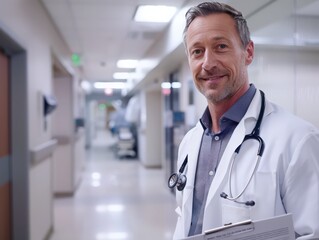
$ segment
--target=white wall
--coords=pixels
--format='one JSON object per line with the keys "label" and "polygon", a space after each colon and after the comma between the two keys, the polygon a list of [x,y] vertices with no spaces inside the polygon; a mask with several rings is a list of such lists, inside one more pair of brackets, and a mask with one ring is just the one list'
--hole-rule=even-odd
{"label": "white wall", "polygon": [[52,188],[52,181],[49,181],[48,178],[52,178],[51,170],[52,166],[51,158],[43,161],[35,167],[30,169],[30,183],[29,196],[30,205],[29,209],[30,217],[30,240],[42,240],[48,233],[53,223],[53,214],[52,207],[53,209]]}
{"label": "white wall", "polygon": [[82,127],[75,129],[75,117],[83,117],[84,113],[81,109],[82,97],[81,92],[75,89],[76,84],[76,80],[70,77],[56,77],[53,84],[54,94],[58,100],[58,107],[52,115],[52,136],[58,140],[58,145],[53,155],[53,189],[55,194],[64,194],[73,195],[81,179],[82,172],[84,168],[85,152],[85,139],[84,128]]}
{"label": "white wall", "polygon": [[312,50],[302,49],[297,50],[290,48],[268,48],[258,46],[256,50],[255,58],[253,63],[249,69],[250,81],[265,92],[268,99],[282,106],[286,109],[307,120],[319,127],[319,109],[317,106],[319,102],[319,50]]}
{"label": "white wall", "polygon": [[60,38],[60,34],[56,30],[46,12],[38,0],[11,0],[9,1],[1,1],[0,16],[0,24],[27,50],[27,66],[29,89],[28,88],[29,96],[28,102],[29,104],[29,120],[30,138],[29,136],[30,147],[36,146],[50,138],[50,130],[45,131],[41,128],[43,120],[42,113],[37,109],[38,103],[37,92],[51,93],[52,89],[52,51],[61,61],[65,61],[70,58],[71,53],[64,41]]}
{"label": "white wall", "polygon": [[[0,3],[0,24],[1,28],[14,38],[27,52],[27,68],[28,90],[28,110],[29,148],[32,149],[43,143],[51,139],[51,129],[50,118],[48,121],[48,127],[46,131],[44,128],[44,121],[39,101],[39,93],[52,93],[52,53],[54,53],[60,61],[66,63],[71,54],[65,43],[60,37],[46,12],[38,0],[7,0]],[[52,164],[50,158],[34,166],[31,166],[29,178],[30,190],[30,239],[35,240],[42,240],[49,230],[53,223],[52,210]],[[70,65],[66,68],[70,69]]]}
{"label": "white wall", "polygon": [[162,164],[162,120],[161,113],[162,106],[161,101],[162,101],[160,89],[155,90],[142,91],[140,94],[140,101],[141,109],[140,126],[138,130],[138,150],[139,158],[142,164],[146,167],[160,167]]}
{"label": "white wall", "polygon": [[58,100],[58,106],[55,112],[52,113],[52,136],[58,140],[58,145],[53,155],[53,189],[54,193],[73,194],[74,184],[73,178],[74,176],[74,162],[73,145],[75,128],[74,123],[74,109],[73,104],[74,100],[73,89],[73,81],[71,77],[61,77],[57,78],[54,78],[53,88],[54,94]]}

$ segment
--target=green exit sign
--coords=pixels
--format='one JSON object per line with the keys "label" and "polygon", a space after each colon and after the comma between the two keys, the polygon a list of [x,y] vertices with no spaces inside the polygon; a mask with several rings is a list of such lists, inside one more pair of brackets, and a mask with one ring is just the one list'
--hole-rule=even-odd
{"label": "green exit sign", "polygon": [[71,58],[72,62],[75,66],[79,66],[81,63],[81,58],[79,54],[73,53],[75,54],[72,54]]}

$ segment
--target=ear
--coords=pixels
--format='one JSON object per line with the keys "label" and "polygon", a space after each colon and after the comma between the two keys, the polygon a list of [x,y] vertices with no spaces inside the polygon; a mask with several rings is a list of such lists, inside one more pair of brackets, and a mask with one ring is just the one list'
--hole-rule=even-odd
{"label": "ear", "polygon": [[246,56],[246,65],[248,65],[253,61],[254,55],[254,44],[251,40],[246,47],[245,51],[246,53],[245,52]]}

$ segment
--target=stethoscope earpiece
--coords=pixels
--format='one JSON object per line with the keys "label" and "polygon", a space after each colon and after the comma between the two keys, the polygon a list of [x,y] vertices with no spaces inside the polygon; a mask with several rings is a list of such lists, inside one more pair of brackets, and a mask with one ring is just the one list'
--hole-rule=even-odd
{"label": "stethoscope earpiece", "polygon": [[228,195],[224,192],[223,191],[220,195],[220,197],[227,199],[228,197]]}
{"label": "stethoscope earpiece", "polygon": [[247,206],[254,206],[255,205],[255,201],[251,200],[252,201],[246,201],[245,204]]}
{"label": "stethoscope earpiece", "polygon": [[245,204],[247,206],[253,206],[255,205],[255,201],[252,200],[243,202],[239,201],[235,198],[229,198],[228,195],[224,192],[223,191],[220,195],[220,197],[221,197],[228,200],[233,201],[240,204]]}

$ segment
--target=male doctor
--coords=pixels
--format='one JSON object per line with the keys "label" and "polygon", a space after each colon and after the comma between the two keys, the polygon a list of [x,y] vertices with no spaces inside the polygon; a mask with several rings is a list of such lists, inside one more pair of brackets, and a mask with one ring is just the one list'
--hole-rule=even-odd
{"label": "male doctor", "polygon": [[246,21],[240,12],[225,4],[214,2],[205,2],[189,9],[186,15],[186,26],[184,32],[184,39],[188,60],[196,87],[207,99],[208,106],[196,126],[188,132],[180,144],[177,168],[179,172],[175,177],[177,189],[176,196],[178,206],[176,210],[178,219],[173,239],[180,239],[201,233],[205,230],[248,219],[254,220],[267,218],[292,212],[296,239],[319,239],[319,132],[315,127],[301,119],[288,113],[276,105],[264,99],[263,93],[249,83],[247,68],[253,60],[254,48]]}

